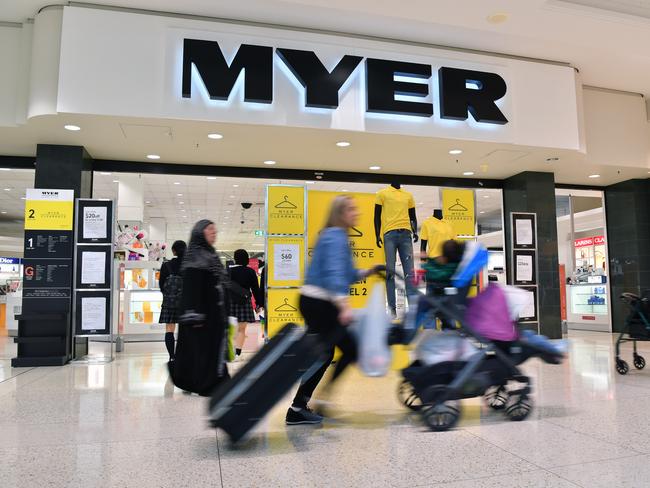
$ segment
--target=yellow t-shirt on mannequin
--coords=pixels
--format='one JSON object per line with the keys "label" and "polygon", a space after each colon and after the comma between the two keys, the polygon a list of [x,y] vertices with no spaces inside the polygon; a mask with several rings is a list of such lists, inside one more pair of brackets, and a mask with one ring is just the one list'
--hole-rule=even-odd
{"label": "yellow t-shirt on mannequin", "polygon": [[420,235],[421,240],[427,240],[427,255],[429,258],[433,258],[441,256],[443,243],[451,239],[455,239],[456,235],[452,226],[450,223],[444,220],[440,220],[433,216],[426,219],[422,224]]}
{"label": "yellow t-shirt on mannequin", "polygon": [[409,216],[409,209],[415,208],[415,203],[412,194],[406,191],[390,186],[377,192],[375,204],[382,206],[382,234],[395,230],[402,229],[411,230],[411,224]]}

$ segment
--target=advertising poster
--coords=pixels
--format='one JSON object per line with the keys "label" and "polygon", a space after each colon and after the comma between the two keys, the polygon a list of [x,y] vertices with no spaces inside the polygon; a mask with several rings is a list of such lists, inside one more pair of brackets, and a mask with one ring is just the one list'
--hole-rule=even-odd
{"label": "advertising poster", "polygon": [[451,224],[457,236],[474,236],[476,233],[475,218],[475,203],[474,190],[464,189],[441,189],[443,218]]}
{"label": "advertising poster", "polygon": [[83,239],[106,239],[109,226],[107,220],[108,208],[106,207],[87,206],[82,209],[83,214],[82,235]]}
{"label": "advertising poster", "polygon": [[536,283],[536,251],[530,250],[513,250],[514,272],[514,285],[532,285]]}
{"label": "advertising poster", "polygon": [[304,238],[272,237],[268,239],[268,267],[267,282],[269,287],[298,287],[302,285],[304,277],[305,265]]}
{"label": "advertising poster", "polygon": [[273,337],[285,324],[292,322],[298,324],[303,324],[304,322],[299,310],[299,289],[268,289],[267,302],[267,325],[269,337]]}
{"label": "advertising poster", "polygon": [[27,189],[26,193],[25,212],[25,230],[58,230],[71,231],[73,228],[73,220],[74,206],[73,204],[74,194],[73,190],[57,190],[35,189]]}
{"label": "advertising poster", "polygon": [[[374,230],[374,216],[375,194],[369,193],[356,193],[350,192],[344,194],[354,198],[360,211],[359,225],[350,230],[349,235],[355,266],[362,269],[370,268],[378,264],[385,264],[385,257],[383,249],[377,248]],[[317,191],[308,191],[308,256],[310,256],[320,233],[326,222],[330,205],[333,199],[342,193],[337,192]],[[354,285],[349,289],[352,308],[363,308],[367,302],[372,285],[381,279],[375,276]]]}
{"label": "advertising poster", "polygon": [[304,187],[267,185],[267,233],[271,235],[302,235],[305,231],[305,214],[304,216],[305,192]]}

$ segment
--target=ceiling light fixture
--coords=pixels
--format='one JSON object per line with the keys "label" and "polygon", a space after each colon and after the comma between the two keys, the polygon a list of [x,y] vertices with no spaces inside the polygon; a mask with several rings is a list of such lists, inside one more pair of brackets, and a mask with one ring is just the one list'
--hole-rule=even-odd
{"label": "ceiling light fixture", "polygon": [[232,184],[234,185],[232,186],[236,188],[240,186],[237,184]]}
{"label": "ceiling light fixture", "polygon": [[11,191],[11,188],[4,188],[4,191]]}
{"label": "ceiling light fixture", "polygon": [[218,178],[214,176],[208,176],[207,179],[210,180],[215,180]]}
{"label": "ceiling light fixture", "polygon": [[185,203],[182,201],[180,201],[179,204],[182,205]]}
{"label": "ceiling light fixture", "polygon": [[598,174],[591,174],[593,175],[589,175],[589,178],[595,179],[596,178],[600,178],[600,175]]}
{"label": "ceiling light fixture", "polygon": [[340,191],[345,192],[349,192],[349,190],[347,189],[343,189]]}
{"label": "ceiling light fixture", "polygon": [[450,156],[451,155],[458,155],[462,154],[463,151],[459,149],[453,149],[449,151]]}
{"label": "ceiling light fixture", "polygon": [[107,172],[100,172],[100,174],[105,176],[109,176],[113,173]]}
{"label": "ceiling light fixture", "polygon": [[119,183],[119,180],[115,180],[117,179],[111,181],[114,183]]}
{"label": "ceiling light fixture", "polygon": [[184,195],[182,193],[178,193],[177,195],[178,197],[182,197]]}
{"label": "ceiling light fixture", "polygon": [[180,185],[182,183],[178,182],[175,182],[172,184],[176,185]]}
{"label": "ceiling light fixture", "polygon": [[315,184],[315,181],[305,181],[305,184],[309,184],[310,185]]}
{"label": "ceiling light fixture", "polygon": [[148,204],[152,203],[149,201],[144,202],[147,204]]}
{"label": "ceiling light fixture", "polygon": [[473,171],[467,171],[462,173],[464,174],[462,175],[467,176],[471,176],[475,174]]}
{"label": "ceiling light fixture", "polygon": [[160,156],[156,154],[148,154],[146,157],[151,160],[156,160],[160,159]]}
{"label": "ceiling light fixture", "polygon": [[3,211],[0,213],[4,214],[7,214],[7,211]]}
{"label": "ceiling light fixture", "polygon": [[64,128],[65,130],[72,131],[79,131],[82,129],[78,126],[74,125],[65,125]]}
{"label": "ceiling light fixture", "polygon": [[381,166],[375,165],[371,166],[370,165],[369,169],[374,171],[379,170],[381,170]]}
{"label": "ceiling light fixture", "polygon": [[218,133],[211,133],[207,136],[209,139],[218,140],[223,138],[223,135]]}
{"label": "ceiling light fixture", "polygon": [[268,165],[275,165],[276,163],[276,161],[272,160],[267,160],[263,162],[263,164]]}
{"label": "ceiling light fixture", "polygon": [[339,147],[348,147],[352,144],[350,142],[346,141],[340,141],[335,144]]}

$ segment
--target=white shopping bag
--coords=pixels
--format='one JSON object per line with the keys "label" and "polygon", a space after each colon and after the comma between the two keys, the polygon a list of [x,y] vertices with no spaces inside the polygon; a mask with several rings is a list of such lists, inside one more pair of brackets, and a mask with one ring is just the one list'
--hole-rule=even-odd
{"label": "white shopping bag", "polygon": [[391,361],[391,355],[388,343],[388,336],[390,325],[390,319],[386,312],[385,287],[383,283],[376,283],[372,289],[370,297],[364,310],[360,312],[354,327],[358,340],[358,365],[365,375],[373,377],[383,376],[388,372]]}
{"label": "white shopping bag", "polygon": [[510,318],[514,321],[518,321],[520,317],[530,316],[531,301],[532,301],[532,307],[534,310],[534,298],[531,292],[514,286],[499,284],[505,295],[508,307]]}

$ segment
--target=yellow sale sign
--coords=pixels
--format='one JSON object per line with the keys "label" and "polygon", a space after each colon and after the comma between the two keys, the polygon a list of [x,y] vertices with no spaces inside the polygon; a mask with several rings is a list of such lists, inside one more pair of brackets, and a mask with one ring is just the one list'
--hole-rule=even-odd
{"label": "yellow sale sign", "polygon": [[25,224],[24,228],[27,230],[57,230],[68,231],[73,229],[74,199],[74,194],[72,190],[56,190],[28,189],[26,194],[25,211]]}
{"label": "yellow sale sign", "polygon": [[303,318],[299,310],[299,298],[300,294],[299,289],[268,289],[266,314],[267,326],[269,337],[273,337],[278,331],[288,323],[304,324]]}
{"label": "yellow sale sign", "polygon": [[476,232],[475,221],[475,209],[474,190],[462,189],[442,189],[442,196],[443,218],[451,224],[457,236],[474,236]]}
{"label": "yellow sale sign", "polygon": [[305,203],[305,191],[303,186],[267,185],[267,234],[272,235],[302,235],[305,231],[305,217],[304,213]]}
{"label": "yellow sale sign", "polygon": [[[356,267],[362,269],[370,268],[375,265],[385,263],[384,250],[376,247],[376,241],[374,231],[374,215],[375,195],[368,193],[344,193],[354,199],[361,213],[358,225],[349,231],[350,243]],[[342,193],[322,191],[308,191],[308,254],[310,258],[318,238],[319,234],[325,225],[332,200]],[[353,308],[363,308],[367,302],[372,286],[379,278],[371,277],[350,287],[350,302]]]}

